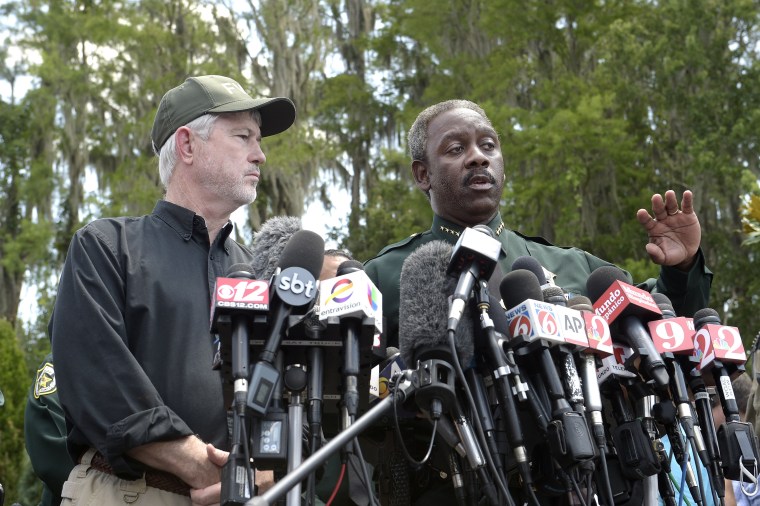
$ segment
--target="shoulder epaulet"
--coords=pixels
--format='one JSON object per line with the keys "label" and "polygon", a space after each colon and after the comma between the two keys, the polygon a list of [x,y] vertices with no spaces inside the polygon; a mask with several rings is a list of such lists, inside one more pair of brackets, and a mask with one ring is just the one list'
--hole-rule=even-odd
{"label": "shoulder epaulet", "polygon": [[385,247],[381,250],[373,257],[366,261],[368,262],[374,259],[382,256],[389,252],[402,248],[426,235],[432,233],[428,230],[420,233],[414,233],[398,242],[389,245]]}
{"label": "shoulder epaulet", "polygon": [[511,231],[524,239],[534,242],[549,246],[556,246],[544,238],[539,236],[528,236],[517,231],[513,230]]}

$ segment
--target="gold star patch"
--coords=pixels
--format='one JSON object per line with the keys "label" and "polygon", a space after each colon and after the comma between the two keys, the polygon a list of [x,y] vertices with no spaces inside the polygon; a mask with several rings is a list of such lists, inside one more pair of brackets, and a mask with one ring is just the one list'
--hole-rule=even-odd
{"label": "gold star patch", "polygon": [[57,391],[54,369],[52,363],[47,362],[37,372],[34,390],[34,397],[39,398],[40,396],[52,394]]}

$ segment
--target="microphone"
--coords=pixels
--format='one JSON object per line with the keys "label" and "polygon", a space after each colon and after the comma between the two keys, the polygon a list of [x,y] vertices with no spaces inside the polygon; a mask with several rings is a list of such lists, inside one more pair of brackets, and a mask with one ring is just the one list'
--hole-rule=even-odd
{"label": "microphone", "polygon": [[731,369],[732,376],[739,374],[746,359],[746,355],[738,328],[722,325],[718,312],[711,308],[706,308],[698,311],[693,315],[694,326],[697,331],[694,337],[694,354],[699,360],[698,368],[701,372],[710,371],[715,365],[719,368]]}
{"label": "microphone", "polygon": [[582,317],[576,310],[567,308],[567,300],[563,289],[548,283],[543,267],[535,258],[527,256],[517,257],[511,268],[523,268],[533,272],[539,282],[542,293],[542,301],[555,305],[554,310],[557,314],[557,322],[563,343],[553,346],[551,351],[560,364],[562,382],[567,396],[571,404],[576,411],[583,413],[583,405],[584,401],[580,377],[576,368],[572,350],[587,347],[588,343]]}
{"label": "microphone", "polygon": [[[418,248],[403,263],[400,277],[399,332],[399,349],[403,363],[412,368],[420,356],[428,354],[432,348],[446,348],[446,339],[449,308],[448,299],[455,290],[456,280],[445,275],[452,252],[451,245],[443,241],[433,241]],[[471,334],[464,335],[465,330],[456,332],[455,337],[456,348],[460,363],[467,365],[471,363],[474,352],[474,346]],[[469,319],[468,313],[463,313],[463,318]],[[472,325],[462,325],[463,330]]]}
{"label": "microphone", "polygon": [[[229,457],[222,469],[221,505],[242,505],[250,498],[253,481],[252,471],[244,447],[247,443],[243,425],[248,387],[248,374],[250,333],[253,323],[253,318],[268,306],[268,282],[253,280],[253,273],[249,264],[232,264],[224,278],[217,278],[212,303],[211,332],[218,332],[221,340],[220,354],[224,363],[231,363],[231,373],[234,391],[232,444]],[[223,359],[228,349],[230,357],[229,361]]]}
{"label": "microphone", "polygon": [[292,236],[302,228],[300,218],[285,216],[276,216],[265,221],[258,232],[254,236],[251,247],[252,257],[251,267],[255,278],[270,280],[274,274],[287,243]]}
{"label": "microphone", "polygon": [[[239,263],[231,266],[225,277],[218,277],[215,282],[211,307],[210,324],[210,332],[219,334],[219,356],[221,360],[223,377],[232,379],[234,387],[234,397],[237,404],[242,394],[243,405],[248,386],[249,350],[249,336],[254,334],[254,328],[260,331],[264,328],[269,307],[269,282],[255,279],[250,265]],[[226,402],[229,395],[225,390]]]}
{"label": "microphone", "polygon": [[539,281],[540,287],[542,291],[548,287],[554,285],[548,281],[547,272],[539,262],[534,257],[526,256],[520,256],[512,263],[511,268],[512,271],[523,269],[533,272],[536,277]]}
{"label": "microphone", "polygon": [[407,365],[417,364],[415,401],[420,408],[428,413],[432,420],[438,420],[445,411],[450,413],[471,468],[478,471],[484,485],[484,493],[494,498],[493,484],[484,471],[485,459],[472,427],[457,399],[455,361],[468,365],[472,362],[474,351],[471,320],[463,310],[458,318],[454,335],[454,347],[457,355],[452,356],[448,343],[449,315],[448,299],[456,287],[454,278],[445,275],[452,255],[452,248],[447,242],[433,241],[419,247],[403,262],[400,279],[399,318],[399,348],[402,359]]}
{"label": "microphone", "polygon": [[285,245],[273,278],[270,296],[273,316],[271,320],[270,333],[260,352],[258,361],[253,367],[247,401],[247,405],[258,415],[265,415],[275,386],[280,376],[279,370],[273,365],[283,337],[283,324],[294,308],[306,308],[317,298],[317,287],[316,282],[322,267],[324,252],[324,240],[314,232],[301,230],[292,235]]}
{"label": "microphone", "polygon": [[584,415],[573,410],[565,397],[563,386],[547,345],[547,340],[556,343],[565,343],[560,334],[554,305],[537,300],[543,297],[538,278],[529,270],[519,269],[512,271],[505,276],[500,285],[500,290],[504,305],[508,308],[507,313],[510,335],[514,341],[521,340],[516,351],[518,355],[532,355],[537,362],[545,386],[550,398],[552,420],[548,425],[546,435],[551,453],[562,466],[568,466],[592,459],[595,455],[595,449]]}
{"label": "microphone", "polygon": [[352,423],[358,413],[359,403],[358,379],[360,372],[362,348],[367,352],[365,356],[368,363],[375,332],[382,333],[382,297],[379,291],[364,272],[363,264],[355,260],[347,260],[340,264],[336,272],[337,276],[321,284],[320,295],[320,321],[330,320],[339,317],[338,325],[343,337],[343,365],[344,387],[343,401],[348,417],[345,423]]}
{"label": "microphone", "polygon": [[746,480],[756,484],[760,454],[752,425],[746,422],[741,422],[729,371],[740,374],[744,371],[743,362],[736,357],[745,355],[740,335],[735,327],[723,326],[718,313],[709,307],[696,312],[694,316],[694,324],[697,331],[695,338],[695,355],[701,355],[699,366],[700,373],[707,371],[712,372],[726,420],[717,430],[717,440],[725,478],[732,480]]}
{"label": "microphone", "polygon": [[[653,293],[652,296],[662,313],[662,319],[649,322],[648,326],[655,346],[665,360],[670,376],[670,390],[672,401],[676,407],[676,415],[688,443],[692,447],[694,454],[700,456],[704,464],[709,464],[707,452],[700,428],[694,424],[692,409],[682,368],[675,354],[688,355],[692,354],[694,327],[693,323],[685,318],[676,316],[675,311],[669,298],[661,293]],[[657,420],[667,429],[673,455],[684,473],[693,498],[703,494],[705,490],[701,473],[695,474],[690,461],[687,447],[683,444],[681,434],[675,421],[671,415],[667,420]]]}
{"label": "microphone", "polygon": [[477,225],[473,228],[467,227],[461,233],[459,238],[452,251],[451,258],[446,271],[450,276],[458,275],[458,281],[452,296],[452,301],[448,321],[448,330],[455,330],[463,313],[475,282],[480,279],[488,280],[492,275],[501,252],[501,243],[496,239],[492,230],[485,225]]}
{"label": "microphone", "polygon": [[606,319],[609,324],[617,323],[622,333],[631,347],[640,354],[643,368],[658,387],[663,388],[669,384],[667,369],[660,355],[655,348],[651,338],[642,323],[661,317],[661,313],[650,294],[627,283],[625,273],[616,266],[602,266],[592,272],[587,281],[587,291],[592,300],[596,300],[594,307],[596,313]]}

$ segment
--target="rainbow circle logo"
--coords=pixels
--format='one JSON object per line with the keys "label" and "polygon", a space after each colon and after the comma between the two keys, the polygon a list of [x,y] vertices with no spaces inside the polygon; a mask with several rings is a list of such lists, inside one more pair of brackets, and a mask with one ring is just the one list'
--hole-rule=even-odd
{"label": "rainbow circle logo", "polygon": [[353,294],[353,284],[351,280],[345,278],[340,280],[333,285],[331,293],[325,302],[325,305],[332,303],[330,302],[340,303],[347,302]]}
{"label": "rainbow circle logo", "polygon": [[377,311],[379,306],[377,302],[378,296],[378,292],[374,286],[368,283],[367,286],[368,290],[367,291],[368,301],[373,311]]}

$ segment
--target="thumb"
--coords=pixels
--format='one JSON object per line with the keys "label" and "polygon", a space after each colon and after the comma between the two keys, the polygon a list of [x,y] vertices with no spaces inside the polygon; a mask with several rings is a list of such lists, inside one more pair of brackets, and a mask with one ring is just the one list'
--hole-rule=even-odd
{"label": "thumb", "polygon": [[207,444],[206,448],[208,457],[211,462],[220,467],[224,465],[228,461],[229,452],[223,450],[217,449],[213,444]]}

